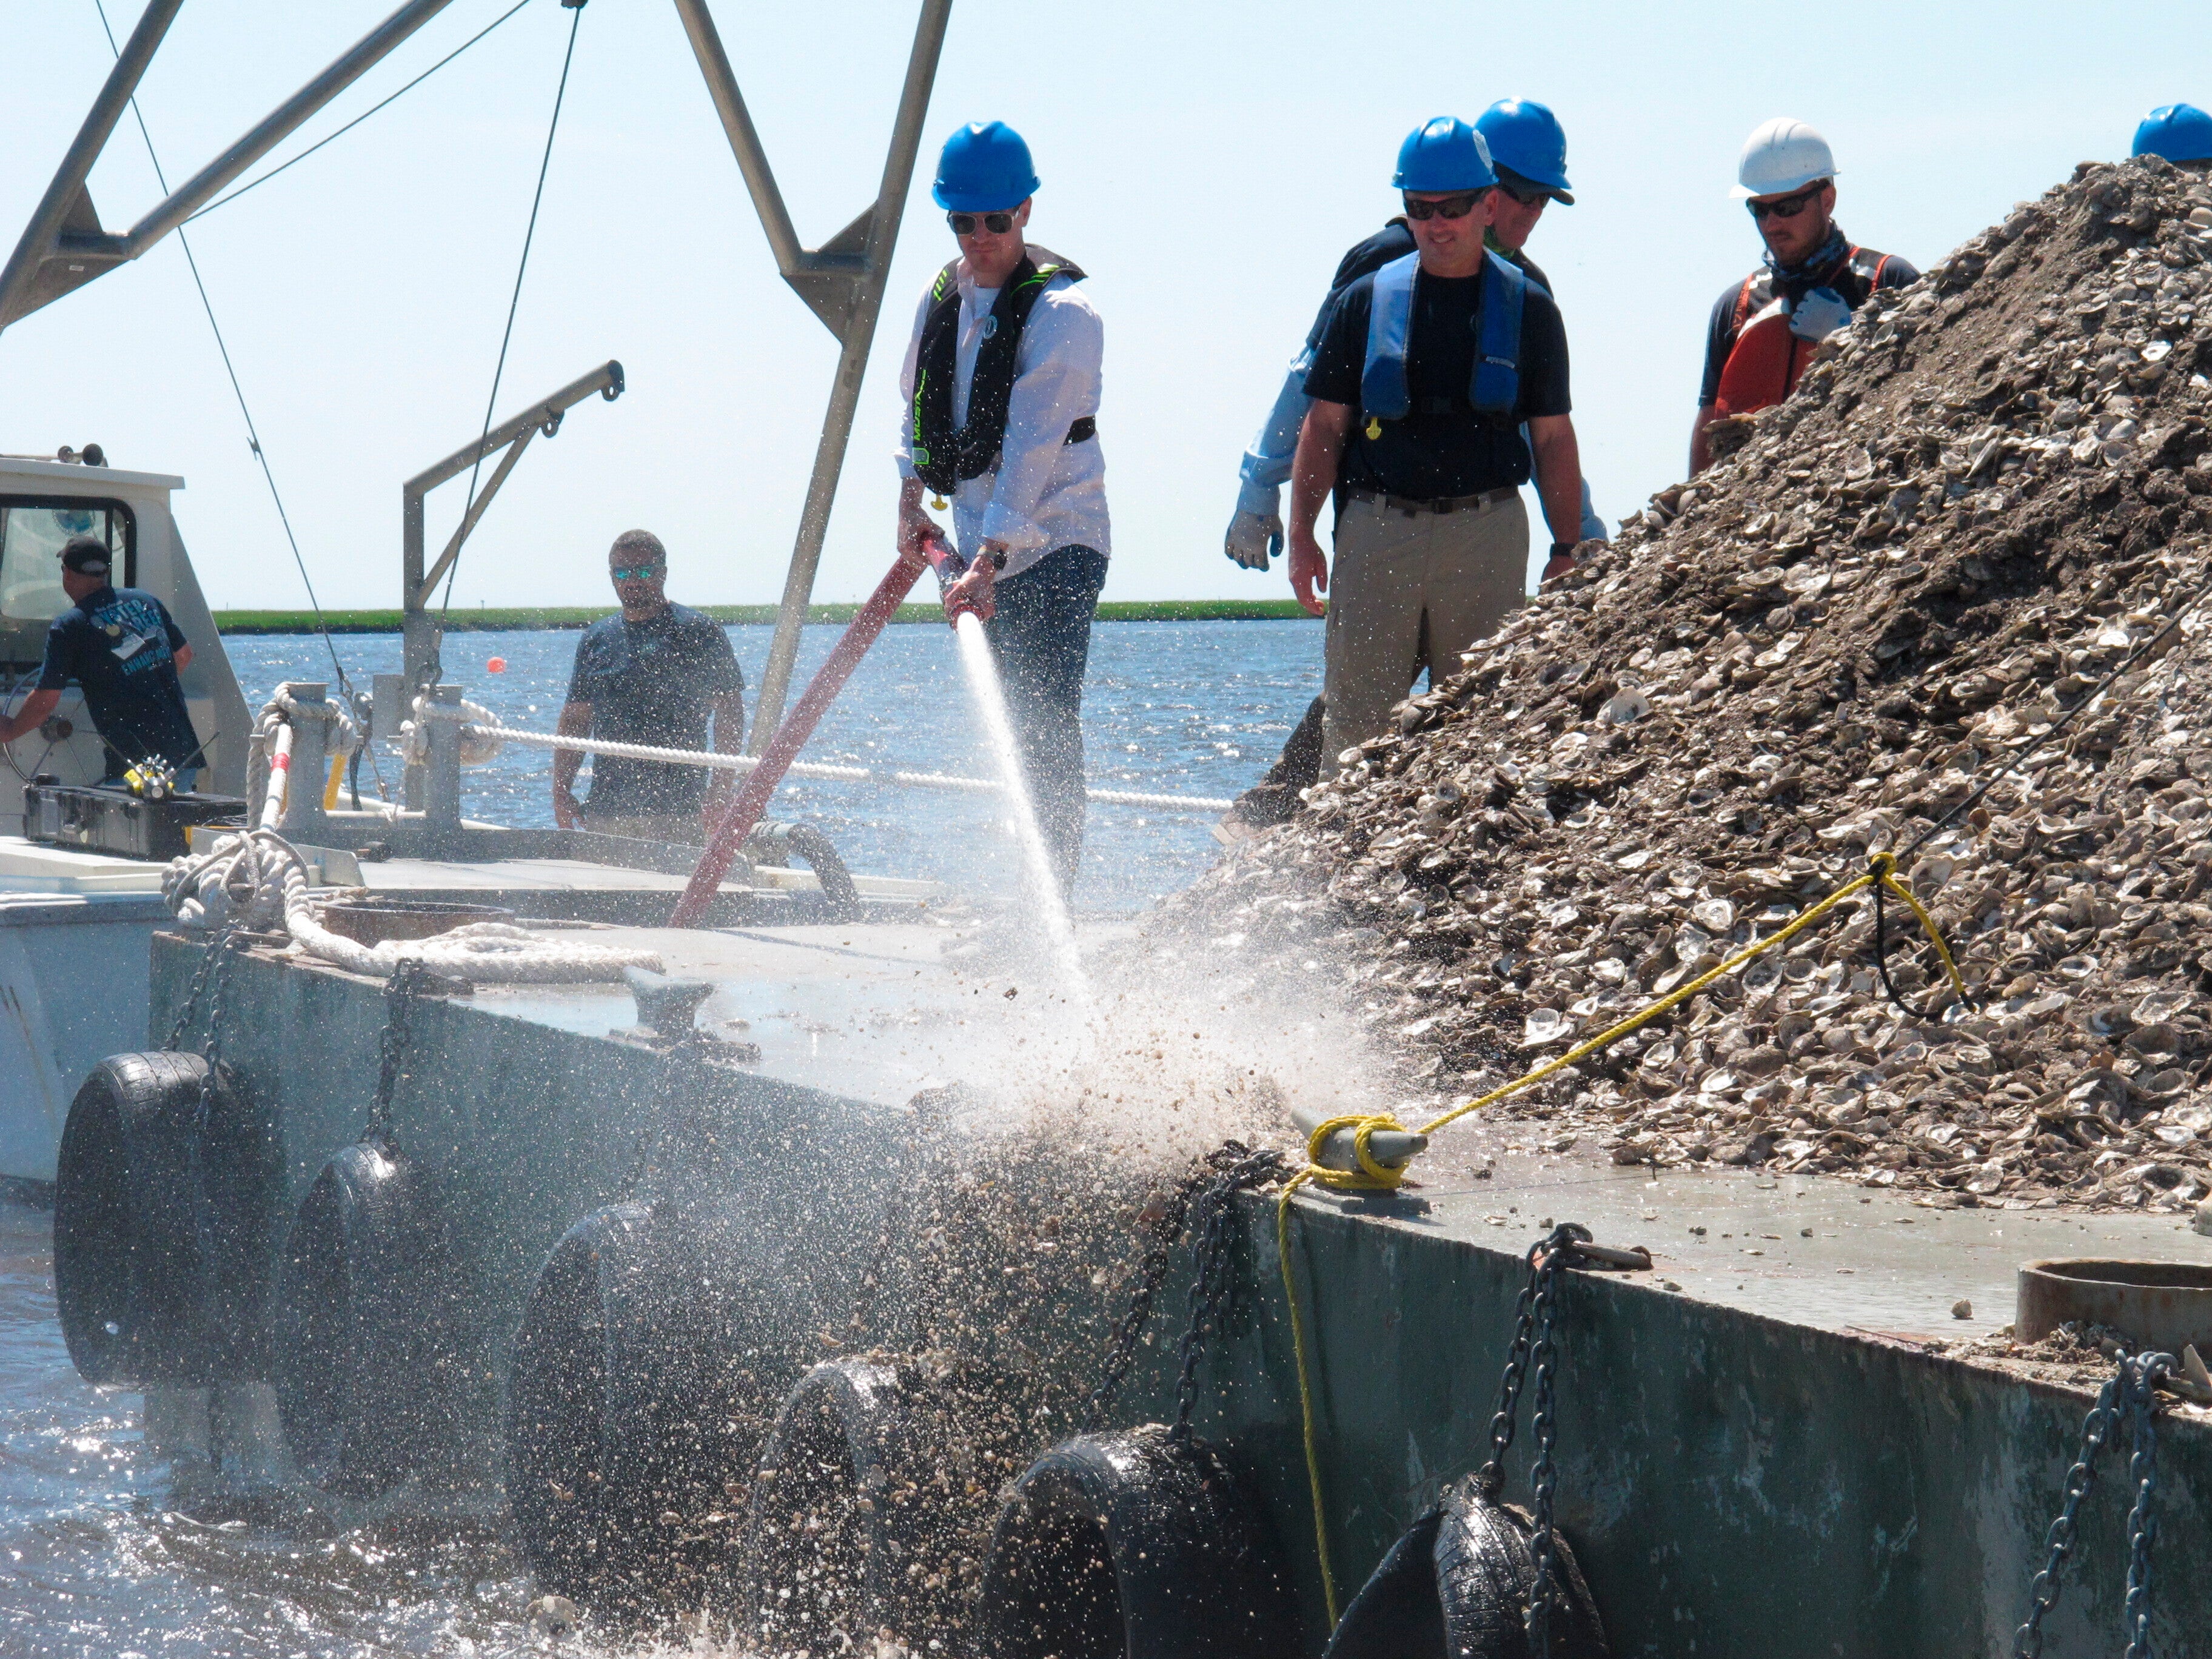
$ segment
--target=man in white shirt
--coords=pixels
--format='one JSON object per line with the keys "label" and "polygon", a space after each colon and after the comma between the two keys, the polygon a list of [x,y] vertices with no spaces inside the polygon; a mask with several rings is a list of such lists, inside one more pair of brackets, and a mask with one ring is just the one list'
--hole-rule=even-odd
{"label": "man in white shirt", "polygon": [[945,144],[933,193],[957,240],[962,256],[942,270],[921,300],[900,380],[904,414],[896,456],[902,479],[898,535],[902,550],[944,547],[943,532],[923,507],[925,487],[952,509],[954,543],[937,562],[948,622],[965,610],[981,618],[999,666],[1043,836],[1065,888],[1072,885],[1080,854],[1086,803],[1080,707],[1092,617],[1111,550],[1102,456],[1096,430],[1103,350],[1103,321],[1079,287],[1083,270],[1024,238],[1037,182],[1025,142],[996,121],[964,126]]}

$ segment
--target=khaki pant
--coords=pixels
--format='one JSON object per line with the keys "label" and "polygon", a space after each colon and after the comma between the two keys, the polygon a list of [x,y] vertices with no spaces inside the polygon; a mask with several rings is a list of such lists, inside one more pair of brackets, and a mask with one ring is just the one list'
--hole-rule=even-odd
{"label": "khaki pant", "polygon": [[1499,626],[1524,600],[1529,523],[1518,493],[1503,501],[1445,514],[1405,511],[1353,498],[1337,521],[1326,626],[1322,775],[1334,772],[1339,753],[1387,729],[1389,709],[1405,697],[1423,667],[1430,669],[1432,683],[1457,671],[1459,653]]}

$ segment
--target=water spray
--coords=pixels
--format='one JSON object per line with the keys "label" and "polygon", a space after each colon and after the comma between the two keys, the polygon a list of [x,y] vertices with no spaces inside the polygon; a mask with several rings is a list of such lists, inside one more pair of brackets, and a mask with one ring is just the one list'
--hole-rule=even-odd
{"label": "water spray", "polygon": [[981,620],[970,611],[962,611],[954,619],[954,630],[963,671],[983,723],[1009,804],[1026,874],[1055,969],[1065,988],[1086,1010],[1091,1001],[1079,957],[1073,927],[1022,768],[1002,686]]}

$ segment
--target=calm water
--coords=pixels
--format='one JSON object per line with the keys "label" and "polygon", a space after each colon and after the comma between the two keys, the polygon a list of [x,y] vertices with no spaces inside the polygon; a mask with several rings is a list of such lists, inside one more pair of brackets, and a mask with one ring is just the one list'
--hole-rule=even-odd
{"label": "calm water", "polygon": [[[95,1659],[280,1659],[380,1655],[516,1656],[548,1650],[523,1624],[532,1588],[497,1535],[447,1529],[426,1535],[316,1534],[235,1521],[214,1525],[159,1509],[166,1471],[149,1457],[138,1427],[138,1397],[88,1388],[70,1368],[54,1316],[48,1217],[0,1200],[0,1655]],[[1086,705],[1091,776],[1095,785],[1218,796],[1237,793],[1268,766],[1319,683],[1320,629],[1298,623],[1107,624],[1096,632]],[[989,775],[947,629],[904,625],[887,630],[826,720],[807,757]],[[824,828],[858,870],[982,879],[1017,890],[1015,853],[986,800],[955,795],[792,781],[773,811]],[[1079,908],[1127,912],[1186,882],[1214,856],[1206,818],[1094,806]],[[510,723],[550,730],[561,702],[575,640],[574,634],[457,635],[447,641],[447,673]],[[519,750],[468,777],[470,816],[520,825],[550,823],[545,752]],[[330,663],[319,640],[240,638],[229,647],[252,707],[283,679],[325,678]],[[397,638],[355,636],[337,642],[356,681],[399,665]],[[730,630],[750,684],[757,682],[769,630]],[[808,629],[800,674],[819,663],[836,631]],[[493,655],[507,659],[503,675],[483,672]]]}
{"label": "calm water", "polygon": [[[1094,631],[1085,711],[1089,776],[1093,786],[1223,798],[1256,782],[1321,685],[1321,629],[1304,622],[1100,624]],[[888,628],[825,717],[803,759],[992,776],[980,722],[968,705],[951,630],[926,624]],[[779,790],[770,816],[811,823],[827,832],[855,871],[945,878],[1002,863],[1006,890],[1016,890],[1015,849],[989,797],[790,779]],[[1218,852],[1206,817],[1093,805],[1077,908],[1127,912],[1189,881]],[[453,633],[446,647],[447,676],[511,725],[550,731],[562,706],[578,635],[568,632]],[[550,824],[550,751],[514,747],[489,766],[465,773],[465,811],[474,818],[518,825]],[[252,708],[283,680],[331,678],[329,653],[313,635],[234,639],[228,647]],[[349,677],[365,690],[369,674],[399,669],[398,636],[340,636],[335,643]],[[772,630],[763,625],[728,629],[750,690],[758,684]],[[836,628],[805,629],[793,698],[837,638]],[[504,673],[486,671],[491,658],[504,659]]]}

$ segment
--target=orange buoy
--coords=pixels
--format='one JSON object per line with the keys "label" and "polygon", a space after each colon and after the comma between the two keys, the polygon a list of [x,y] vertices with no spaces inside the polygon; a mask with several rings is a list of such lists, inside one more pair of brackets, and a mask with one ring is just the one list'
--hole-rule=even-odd
{"label": "orange buoy", "polygon": [[487,660],[486,666],[487,672],[496,674],[505,672],[507,666],[506,659],[500,656],[493,656]]}

